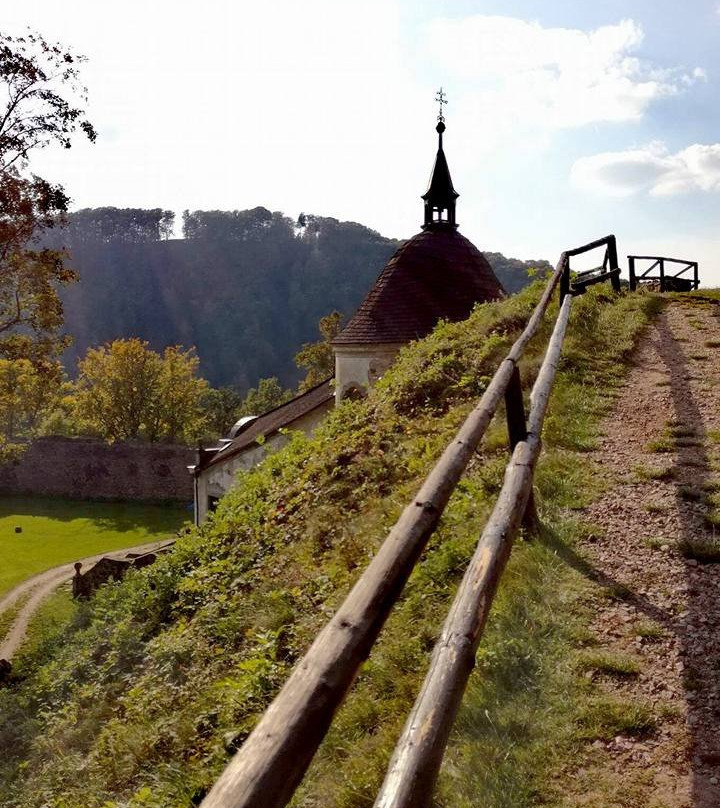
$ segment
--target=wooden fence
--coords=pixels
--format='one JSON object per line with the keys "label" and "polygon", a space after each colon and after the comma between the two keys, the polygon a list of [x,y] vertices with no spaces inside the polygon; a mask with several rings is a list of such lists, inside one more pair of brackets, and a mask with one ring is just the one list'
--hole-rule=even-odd
{"label": "wooden fence", "polygon": [[[664,257],[650,256],[628,256],[630,290],[635,291],[639,283],[653,282],[658,281],[660,292],[671,291],[687,291],[698,288],[699,284],[698,267],[698,262]],[[650,261],[653,263],[639,276],[636,269],[636,261]],[[666,269],[666,264],[680,265],[680,269],[674,274],[667,274]],[[680,277],[689,271],[693,271],[693,279]],[[657,274],[649,274],[657,268]]]}
{"label": "wooden fence", "polygon": [[[376,808],[422,808],[429,805],[449,735],[469,677],[488,614],[514,538],[523,519],[533,519],[532,492],[534,469],[541,450],[541,432],[555,378],[574,294],[582,294],[590,284],[608,280],[619,289],[615,236],[608,237],[563,253],[527,325],[497,369],[486,390],[335,615],[322,630],[261,719],[203,801],[202,808],[279,808],[289,802],[326,734],[332,720],[378,636],[501,401],[505,400],[512,454],[499,495],[453,603],[431,661],[429,671],[395,751],[376,803]],[[531,391],[527,422],[518,365],[527,344],[538,331],[556,288],[560,287],[561,305],[537,379]],[[570,257],[604,246],[606,251],[602,267],[571,279]]]}

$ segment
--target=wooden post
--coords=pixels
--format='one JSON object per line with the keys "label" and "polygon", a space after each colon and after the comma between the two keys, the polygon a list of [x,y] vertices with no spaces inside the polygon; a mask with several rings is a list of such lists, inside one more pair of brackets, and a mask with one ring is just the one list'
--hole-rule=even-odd
{"label": "wooden post", "polygon": [[433,791],[449,735],[468,680],[474,666],[476,653],[500,578],[505,567],[532,485],[534,467],[541,450],[540,435],[554,381],[573,298],[568,295],[563,302],[541,369],[532,392],[527,439],[516,446],[498,499],[461,583],[433,654],[429,670],[394,753],[383,785],[375,803],[375,808],[426,808],[431,804]]}
{"label": "wooden post", "polygon": [[563,268],[560,283],[560,300],[563,301],[566,296],[570,293],[570,272],[569,259],[566,254],[561,255],[560,263]]}
{"label": "wooden post", "polygon": [[699,287],[698,263],[699,262],[694,262],[693,267],[694,265],[694,288],[696,291]]}
{"label": "wooden post", "polygon": [[[518,443],[527,440],[527,431],[521,379],[517,364],[505,392],[505,406],[510,450],[511,455]],[[530,534],[537,531],[539,521],[532,491],[531,489],[526,510],[523,519],[523,525]]]}
{"label": "wooden post", "polygon": [[629,282],[631,291],[636,291],[637,285],[635,270],[635,258],[632,256],[628,256],[629,270]]}
{"label": "wooden post", "polygon": [[[611,271],[618,268],[618,262],[617,245],[615,235],[608,236],[608,245],[606,254],[608,258]],[[611,277],[611,284],[614,291],[619,292],[621,288],[619,275],[617,273]]]}
{"label": "wooden post", "polygon": [[660,283],[660,292],[663,293],[665,292],[665,285],[664,262],[664,257],[659,259]]}

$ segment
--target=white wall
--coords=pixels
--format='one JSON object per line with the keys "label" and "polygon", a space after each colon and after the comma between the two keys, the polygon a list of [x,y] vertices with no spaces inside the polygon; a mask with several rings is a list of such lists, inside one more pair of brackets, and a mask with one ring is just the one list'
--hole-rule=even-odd
{"label": "white wall", "polygon": [[351,389],[356,388],[365,391],[390,367],[402,345],[401,343],[382,343],[380,344],[346,345],[334,346],[335,358],[335,391],[336,403],[342,401]]}
{"label": "white wall", "polygon": [[[243,451],[228,457],[227,461],[218,460],[211,466],[201,471],[196,479],[195,523],[199,524],[206,518],[208,511],[208,496],[221,498],[235,483],[238,472],[250,470],[264,459],[267,454],[283,447],[290,440],[287,434],[276,433],[261,444],[253,443]],[[333,399],[295,421],[287,428],[292,431],[300,431],[310,435],[333,406]]]}

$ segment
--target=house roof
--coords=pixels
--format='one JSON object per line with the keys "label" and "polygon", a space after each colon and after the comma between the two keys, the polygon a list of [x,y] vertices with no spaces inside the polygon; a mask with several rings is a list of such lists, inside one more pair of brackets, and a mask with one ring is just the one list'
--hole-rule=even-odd
{"label": "house roof", "polygon": [[196,471],[203,470],[218,463],[223,462],[246,449],[256,442],[259,437],[267,438],[276,433],[283,428],[291,428],[293,423],[333,399],[335,394],[332,383],[333,379],[330,377],[314,387],[298,395],[281,405],[261,415],[247,424],[245,428],[227,445],[219,450]]}
{"label": "house roof", "polygon": [[402,245],[390,259],[362,304],[343,330],[333,341],[333,345],[373,343],[403,343],[426,336],[441,319],[459,321],[467,318],[476,303],[498,299],[505,293],[485,257],[469,240],[452,228],[430,228],[421,232]]}

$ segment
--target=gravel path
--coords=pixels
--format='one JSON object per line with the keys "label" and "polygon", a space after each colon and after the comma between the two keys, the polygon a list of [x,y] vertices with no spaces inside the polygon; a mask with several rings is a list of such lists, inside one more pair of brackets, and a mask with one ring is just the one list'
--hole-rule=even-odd
{"label": "gravel path", "polygon": [[[0,659],[10,660],[23,641],[29,624],[34,614],[43,601],[61,585],[74,577],[74,561],[36,575],[15,587],[0,600],[0,614],[14,607],[17,603],[26,599],[5,636],[0,639]],[[168,538],[164,540],[97,555],[80,560],[85,569],[104,557],[115,558],[122,558],[128,553],[145,553],[169,544]]]}
{"label": "gravel path", "polygon": [[609,490],[581,514],[598,528],[582,548],[582,555],[599,581],[618,596],[598,599],[593,627],[598,650],[636,658],[641,670],[635,677],[595,672],[586,674],[601,689],[627,703],[638,701],[650,705],[659,722],[645,737],[616,736],[613,741],[594,741],[580,767],[574,771],[562,806],[624,806],[656,808],[719,808],[720,800],[720,563],[701,563],[680,553],[683,544],[697,546],[720,540],[720,528],[708,523],[708,493],[720,486],[720,306],[671,302],[645,335],[613,413],[606,421],[600,448],[592,456],[608,476]]}

